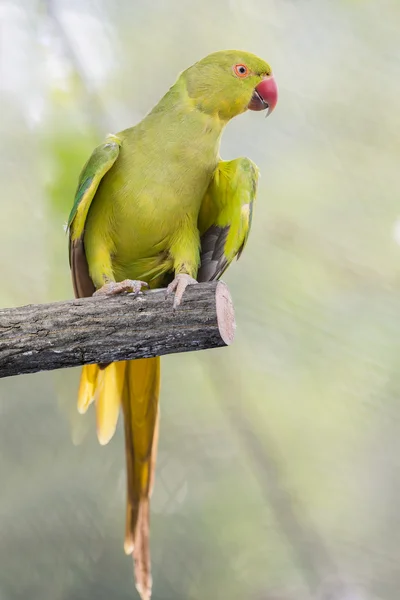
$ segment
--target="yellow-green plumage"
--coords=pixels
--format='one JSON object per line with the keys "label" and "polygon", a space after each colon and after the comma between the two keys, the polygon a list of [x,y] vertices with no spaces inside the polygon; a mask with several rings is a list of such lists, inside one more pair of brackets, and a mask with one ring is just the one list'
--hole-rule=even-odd
{"label": "yellow-green plumage", "polygon": [[[104,283],[103,275],[112,276],[111,269],[117,278],[143,279],[174,270],[186,272],[195,277],[199,258],[199,235],[197,227],[197,219],[202,200],[218,161],[219,142],[222,126],[218,118],[195,111],[184,99],[180,102],[176,101],[164,112],[157,111],[152,113],[137,126],[120,133],[121,149],[116,163],[105,176],[98,189],[95,202],[88,215],[85,234],[85,247],[92,278],[97,288]],[[108,270],[98,259],[103,250],[107,252],[110,248],[115,257]],[[164,142],[163,129],[168,139]]]}
{"label": "yellow-green plumage", "polygon": [[[107,284],[128,279],[145,281],[152,287],[166,286],[177,274],[187,274],[202,281],[218,278],[244,246],[249,231],[258,175],[256,166],[247,158],[226,162],[220,160],[219,149],[222,131],[229,120],[247,109],[257,84],[272,73],[268,64],[252,54],[236,51],[214,53],[186,70],[153,110],[137,125],[107,138],[104,144],[97,147],[82,172],[70,220],[70,258],[75,294],[85,296]],[[99,439],[104,443],[113,435],[120,405],[124,406],[128,483],[128,511],[125,550],[134,553],[138,588],[143,598],[149,598],[151,586],[148,541],[148,503],[155,457],[155,430],[158,413],[159,358],[108,366],[104,368],[89,366],[83,369],[78,405],[83,412],[96,397]],[[242,79],[236,75],[235,64],[248,67],[248,75]]]}

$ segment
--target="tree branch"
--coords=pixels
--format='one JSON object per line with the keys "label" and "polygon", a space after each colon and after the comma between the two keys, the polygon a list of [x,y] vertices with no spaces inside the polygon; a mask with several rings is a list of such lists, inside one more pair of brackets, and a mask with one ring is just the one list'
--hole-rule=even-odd
{"label": "tree branch", "polygon": [[102,363],[225,346],[233,342],[235,326],[233,305],[227,286],[222,282],[214,282],[189,286],[178,309],[172,309],[173,297],[165,298],[165,290],[156,290],[143,293],[138,296],[126,295],[102,298],[86,298],[49,304],[27,306],[0,310],[0,377],[75,366],[91,363]]}

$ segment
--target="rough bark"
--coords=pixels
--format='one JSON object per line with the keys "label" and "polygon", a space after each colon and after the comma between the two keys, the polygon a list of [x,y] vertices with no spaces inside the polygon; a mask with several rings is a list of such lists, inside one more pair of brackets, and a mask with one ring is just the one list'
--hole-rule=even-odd
{"label": "rough bark", "polygon": [[226,346],[233,341],[235,325],[232,301],[227,286],[222,282],[213,282],[188,287],[181,304],[175,311],[172,306],[173,297],[165,298],[165,290],[153,290],[136,296],[127,294],[113,297],[87,298],[49,304],[27,306],[0,310],[0,377],[75,366],[91,363],[103,363]]}

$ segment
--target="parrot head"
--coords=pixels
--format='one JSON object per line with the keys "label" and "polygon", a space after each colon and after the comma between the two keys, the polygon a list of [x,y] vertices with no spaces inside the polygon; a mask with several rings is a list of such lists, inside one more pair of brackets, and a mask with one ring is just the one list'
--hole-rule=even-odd
{"label": "parrot head", "polygon": [[228,120],[248,110],[258,111],[267,110],[267,115],[271,113],[276,106],[278,95],[277,85],[270,66],[256,55],[246,52],[230,50],[216,52],[207,56],[182,73],[181,77],[184,78],[189,97],[196,107],[207,113],[217,115],[223,120]]}

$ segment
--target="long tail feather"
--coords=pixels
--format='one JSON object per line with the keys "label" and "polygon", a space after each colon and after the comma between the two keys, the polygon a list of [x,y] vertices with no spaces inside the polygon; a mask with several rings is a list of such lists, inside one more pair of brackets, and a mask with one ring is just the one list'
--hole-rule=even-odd
{"label": "long tail feather", "polygon": [[78,408],[81,413],[85,412],[94,399],[96,403],[97,433],[100,444],[106,444],[114,434],[121,404],[123,408],[124,418],[125,444],[127,479],[127,501],[126,524],[124,548],[126,553],[133,555],[136,586],[143,600],[149,600],[151,596],[150,527],[150,498],[153,486],[158,441],[159,415],[158,405],[160,381],[160,357],[112,363],[104,368],[97,365],[87,365],[83,367],[78,397]]}
{"label": "long tail feather", "polygon": [[148,600],[151,595],[151,576],[149,538],[150,522],[149,500],[153,483],[158,437],[158,404],[160,381],[160,361],[159,357],[148,359],[143,359],[127,362],[123,399],[127,476],[127,512],[125,542],[124,547],[126,553],[134,555],[136,586],[143,600]]}

